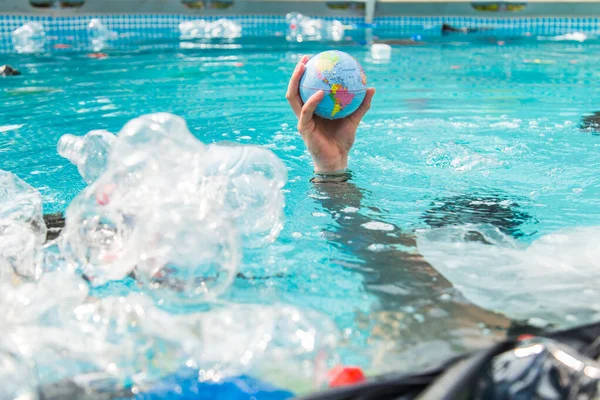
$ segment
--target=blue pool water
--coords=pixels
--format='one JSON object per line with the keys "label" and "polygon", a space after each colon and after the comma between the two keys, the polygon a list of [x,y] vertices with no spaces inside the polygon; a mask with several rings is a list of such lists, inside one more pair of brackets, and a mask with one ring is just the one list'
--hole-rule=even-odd
{"label": "blue pool water", "polygon": [[[490,222],[516,237],[523,246],[559,229],[600,225],[600,194],[598,178],[600,136],[578,129],[580,117],[600,108],[599,74],[596,68],[600,42],[591,39],[582,44],[530,38],[497,38],[457,36],[393,49],[391,62],[371,61],[368,48],[358,45],[336,45],[362,62],[370,84],[378,90],[373,105],[359,130],[350,161],[352,184],[341,189],[317,187],[309,182],[312,175],[311,160],[295,128],[296,121],[284,98],[287,80],[300,56],[327,50],[329,45],[290,45],[283,39],[247,39],[197,48],[182,48],[175,42],[145,44],[128,50],[106,51],[108,59],[89,58],[86,52],[62,51],[39,56],[7,55],[2,61],[21,69],[23,76],[0,80],[0,169],[12,171],[42,192],[46,212],[62,211],[85,185],[75,168],[56,154],[57,138],[66,133],[81,135],[92,129],[119,130],[129,119],[143,114],[164,111],[183,116],[196,136],[207,143],[225,140],[267,146],[288,166],[289,182],[286,188],[286,225],[279,239],[269,248],[245,252],[242,273],[259,279],[238,279],[225,298],[248,303],[284,302],[324,312],[333,318],[345,337],[344,362],[361,364],[369,373],[418,369],[441,358],[487,344],[504,333],[510,323],[499,315],[468,304],[450,284],[419,258],[413,235],[417,230],[457,223]],[[586,322],[590,315],[584,313],[567,321],[553,321],[559,326]],[[497,281],[508,290],[519,282]],[[115,284],[105,290],[129,290]],[[480,267],[494,268],[491,262]]]}

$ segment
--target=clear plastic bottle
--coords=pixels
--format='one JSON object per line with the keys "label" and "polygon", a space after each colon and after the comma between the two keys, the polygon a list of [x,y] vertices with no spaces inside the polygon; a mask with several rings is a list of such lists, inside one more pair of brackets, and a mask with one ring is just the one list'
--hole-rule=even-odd
{"label": "clear plastic bottle", "polygon": [[88,28],[88,33],[90,40],[91,46],[93,51],[97,52],[103,50],[107,45],[110,40],[114,40],[118,38],[117,33],[109,29],[98,19],[95,18],[89,21]]}
{"label": "clear plastic bottle", "polygon": [[14,48],[18,53],[38,53],[43,51],[46,41],[46,34],[43,25],[38,22],[33,21],[26,23],[12,32],[12,40]]}
{"label": "clear plastic bottle", "polygon": [[[283,227],[283,217],[284,197],[281,190],[287,181],[287,169],[281,160],[269,150],[258,146],[245,146],[221,143],[207,146],[205,174],[208,179],[217,179],[220,184],[224,186],[222,204],[225,211],[233,220],[243,238],[244,246],[250,248],[261,247],[274,241]],[[218,178],[226,178],[225,181]]]}
{"label": "clear plastic bottle", "polygon": [[59,155],[76,165],[80,174],[85,181],[89,184],[95,181],[106,169],[111,149],[116,139],[115,135],[105,130],[94,130],[81,137],[68,134],[63,135],[59,140],[57,148]]}
{"label": "clear plastic bottle", "polygon": [[13,273],[33,279],[38,279],[41,273],[38,262],[39,251],[46,238],[47,229],[43,219],[43,211],[42,198],[39,192],[14,174],[0,170],[0,278],[9,276]]}

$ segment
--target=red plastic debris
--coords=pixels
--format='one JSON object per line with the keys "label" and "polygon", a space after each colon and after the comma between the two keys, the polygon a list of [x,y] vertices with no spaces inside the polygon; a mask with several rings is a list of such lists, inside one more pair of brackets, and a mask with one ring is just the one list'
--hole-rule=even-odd
{"label": "red plastic debris", "polygon": [[362,370],[358,367],[348,366],[344,366],[340,365],[335,367],[329,371],[328,375],[330,387],[337,387],[346,386],[362,382],[366,380],[365,376]]}
{"label": "red plastic debris", "polygon": [[103,59],[108,58],[108,55],[104,53],[90,53],[92,54],[88,54],[87,57],[92,58],[99,59]]}
{"label": "red plastic debris", "polygon": [[116,187],[114,184],[107,184],[102,187],[96,193],[96,200],[97,204],[104,206],[110,203],[110,197],[111,195],[114,191]]}
{"label": "red plastic debris", "polygon": [[523,341],[531,339],[535,337],[534,335],[530,334],[523,334],[519,336],[516,338],[520,341]]}
{"label": "red plastic debris", "polygon": [[58,44],[54,45],[54,48],[57,49],[65,49],[72,48],[72,46],[67,44]]}

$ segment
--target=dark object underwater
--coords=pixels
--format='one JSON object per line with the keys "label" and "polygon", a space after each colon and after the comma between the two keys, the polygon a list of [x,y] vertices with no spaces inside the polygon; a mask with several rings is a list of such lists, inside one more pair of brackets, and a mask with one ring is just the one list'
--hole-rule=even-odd
{"label": "dark object underwater", "polygon": [[17,76],[22,74],[19,71],[8,65],[4,65],[0,66],[0,76]]}
{"label": "dark object underwater", "polygon": [[474,33],[489,30],[489,28],[470,28],[464,27],[460,28],[456,28],[448,24],[443,24],[441,30],[441,31],[443,35],[447,34],[456,33]]}
{"label": "dark object underwater", "polygon": [[582,117],[580,125],[580,129],[592,131],[595,134],[600,134],[600,111],[598,111],[588,116]]}

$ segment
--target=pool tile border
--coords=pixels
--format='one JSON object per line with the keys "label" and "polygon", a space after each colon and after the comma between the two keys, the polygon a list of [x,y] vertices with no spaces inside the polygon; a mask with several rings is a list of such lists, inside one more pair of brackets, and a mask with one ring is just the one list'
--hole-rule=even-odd
{"label": "pool tile border", "polygon": [[[242,25],[242,35],[251,37],[280,36],[284,34],[286,29],[285,17],[280,15],[211,16],[200,17],[189,15],[167,14],[126,14],[120,15],[50,16],[0,15],[0,52],[12,52],[11,33],[20,26],[29,21],[36,21],[42,24],[45,28],[49,44],[62,42],[89,43],[87,25],[92,18],[98,18],[110,29],[119,33],[119,42],[126,42],[159,39],[175,39],[179,37],[178,26],[180,22],[203,18],[212,21],[222,18],[233,19]],[[407,37],[420,34],[423,38],[441,35],[440,28],[444,23],[459,27],[486,28],[486,34],[496,34],[522,36],[533,35],[559,35],[578,31],[590,34],[600,33],[600,18],[576,18],[549,17],[499,18],[464,17],[441,16],[437,17],[408,17],[404,16],[390,17],[377,17],[373,23],[374,33],[388,36]],[[365,28],[362,17],[321,17],[326,20],[340,19],[343,23],[359,29]]]}

